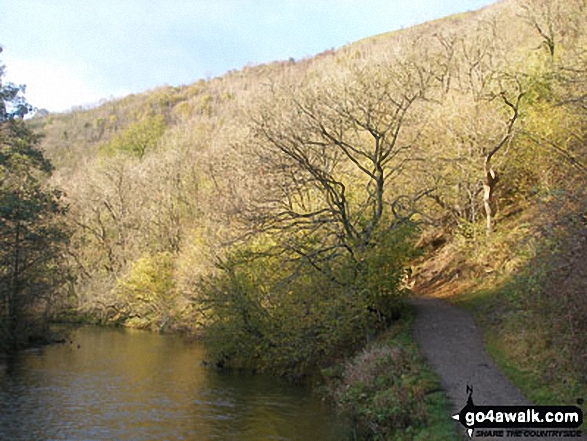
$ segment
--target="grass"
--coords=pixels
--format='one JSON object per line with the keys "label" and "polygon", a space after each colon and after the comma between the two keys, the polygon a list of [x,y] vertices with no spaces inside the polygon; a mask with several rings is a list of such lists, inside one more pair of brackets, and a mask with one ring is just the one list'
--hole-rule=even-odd
{"label": "grass", "polygon": [[537,404],[575,404],[576,399],[584,397],[587,385],[573,365],[564,359],[561,346],[555,343],[561,336],[553,335],[552,318],[542,314],[544,308],[539,305],[540,300],[539,296],[532,296],[525,277],[511,279],[492,289],[482,289],[464,294],[455,303],[471,311],[482,328],[487,350],[505,375],[520,389],[529,400]]}
{"label": "grass", "polygon": [[520,214],[504,218],[495,234],[487,242],[483,237],[470,239],[454,236],[430,258],[422,263],[419,273],[424,276],[418,287],[421,294],[441,297],[470,311],[482,329],[487,350],[500,369],[523,393],[533,403],[547,405],[576,405],[578,399],[587,399],[587,296],[587,268],[584,263],[587,259],[587,231],[572,213],[554,211],[544,206],[526,207]]}
{"label": "grass", "polygon": [[390,328],[349,360],[342,361],[323,370],[323,375],[326,381],[328,394],[334,401],[339,411],[353,423],[354,440],[425,440],[448,441],[457,439],[454,423],[450,416],[448,399],[440,389],[438,377],[426,364],[410,335],[414,317],[413,310],[408,310],[406,314]]}
{"label": "grass", "polygon": [[[587,399],[586,334],[587,303],[584,296],[586,283],[584,262],[587,257],[587,250],[580,245],[585,242],[586,231],[582,228],[570,227],[563,223],[561,227],[554,228],[550,236],[540,238],[535,245],[535,251],[517,271],[501,271],[500,275],[488,280],[477,280],[473,288],[460,293],[451,300],[472,312],[483,331],[487,350],[501,370],[523,393],[533,403],[545,405],[576,405],[579,399]],[[587,428],[585,422],[581,428]]]}

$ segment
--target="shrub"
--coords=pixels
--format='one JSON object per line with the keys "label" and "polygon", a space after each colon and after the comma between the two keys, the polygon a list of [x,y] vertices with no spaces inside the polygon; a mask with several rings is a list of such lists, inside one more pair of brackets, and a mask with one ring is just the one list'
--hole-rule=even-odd
{"label": "shrub", "polygon": [[216,275],[202,282],[202,310],[208,324],[206,333],[210,357],[216,362],[233,366],[253,368],[298,378],[315,365],[349,352],[367,341],[399,315],[404,294],[399,288],[403,272],[402,266],[409,253],[408,231],[400,230],[379,235],[380,241],[354,258],[340,258],[332,262],[328,271],[320,272],[310,265],[299,261],[294,262],[273,251],[271,246],[250,243],[240,250],[235,250]]}
{"label": "shrub", "polygon": [[117,290],[126,305],[126,311],[119,319],[127,326],[140,328],[161,329],[165,328],[173,318],[176,306],[177,294],[173,280],[174,264],[173,255],[167,252],[143,257],[134,262],[131,270],[127,276],[118,281]]}
{"label": "shrub", "polygon": [[321,371],[326,383],[326,394],[336,406],[337,410],[351,422],[355,440],[390,440],[421,439],[450,440],[455,439],[454,427],[449,417],[448,401],[445,395],[439,389],[438,379],[424,362],[410,336],[413,314],[408,312],[368,346],[346,361],[336,363]]}

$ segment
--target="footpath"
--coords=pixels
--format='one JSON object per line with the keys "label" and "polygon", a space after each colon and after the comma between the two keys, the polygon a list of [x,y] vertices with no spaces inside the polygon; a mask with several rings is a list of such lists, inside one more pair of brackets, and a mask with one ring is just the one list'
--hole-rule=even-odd
{"label": "footpath", "polygon": [[[467,385],[473,388],[472,398],[475,405],[530,405],[529,401],[524,396],[499,370],[485,350],[482,335],[471,314],[457,307],[438,299],[423,297],[416,297],[411,300],[417,313],[413,331],[414,337],[429,363],[440,377],[442,388],[447,394],[452,406],[452,414],[456,414],[466,405],[468,397]],[[524,437],[508,436],[505,430],[502,436],[475,436],[469,438],[462,426],[454,421],[464,439],[483,440],[537,440],[554,441],[560,439],[586,440],[585,435],[581,438],[538,437]]]}

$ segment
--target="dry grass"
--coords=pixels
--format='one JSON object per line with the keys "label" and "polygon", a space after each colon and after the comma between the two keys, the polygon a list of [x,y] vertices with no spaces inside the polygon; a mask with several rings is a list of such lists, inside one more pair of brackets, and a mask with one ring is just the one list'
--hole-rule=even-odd
{"label": "dry grass", "polygon": [[340,411],[353,423],[355,439],[376,440],[443,440],[447,441],[456,439],[454,427],[449,417],[448,400],[439,387],[437,378],[425,364],[415,344],[411,342],[410,333],[413,316],[407,313],[404,318],[395,323],[389,331],[380,336],[377,340],[347,361],[323,371],[329,386],[329,393]]}
{"label": "dry grass", "polygon": [[498,230],[491,239],[467,239],[457,236],[450,238],[417,266],[414,290],[416,294],[443,298],[469,309],[474,313],[483,328],[489,351],[504,371],[533,401],[542,403],[571,402],[587,389],[587,231],[585,197],[581,198],[581,189],[561,197],[549,198],[526,208],[514,216],[503,218]]}

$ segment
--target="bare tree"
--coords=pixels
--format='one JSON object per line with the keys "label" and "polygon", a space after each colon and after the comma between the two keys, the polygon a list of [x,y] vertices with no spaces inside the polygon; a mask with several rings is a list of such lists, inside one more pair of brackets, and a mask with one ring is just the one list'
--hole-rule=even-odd
{"label": "bare tree", "polygon": [[412,167],[412,186],[407,190],[397,184],[404,181],[406,170],[418,162],[418,143],[423,109],[441,83],[431,66],[408,59],[397,58],[378,65],[352,65],[335,79],[318,78],[274,92],[268,105],[252,117],[252,132],[258,158],[258,173],[265,181],[263,187],[268,188],[251,211],[251,218],[260,230],[282,230],[307,239],[305,243],[312,243],[311,247],[300,247],[297,242],[290,250],[320,270],[330,258],[344,252],[355,257],[369,247],[383,218],[391,222],[399,216],[400,198],[412,199],[423,197],[424,192],[417,190],[418,167]]}
{"label": "bare tree", "polygon": [[546,48],[551,58],[554,58],[559,46],[567,40],[574,41],[581,32],[586,18],[587,6],[586,0],[567,0],[563,1],[553,0],[520,0],[519,4],[520,10],[519,16],[526,21],[535,31],[541,40],[541,46]]}
{"label": "bare tree", "polygon": [[512,139],[514,135],[514,128],[520,116],[520,104],[523,97],[524,93],[519,82],[517,82],[517,89],[514,93],[514,99],[509,99],[505,91],[500,91],[500,98],[511,111],[511,115],[505,126],[503,135],[495,145],[487,151],[484,160],[484,167],[485,175],[483,181],[483,200],[486,218],[486,233],[489,237],[493,230],[494,202],[494,194],[495,188],[499,180],[499,176],[492,166],[492,158],[506,146]]}
{"label": "bare tree", "polygon": [[479,22],[474,32],[466,38],[455,38],[439,37],[447,51],[452,54],[451,77],[451,86],[443,96],[443,101],[429,132],[429,143],[437,150],[439,181],[439,191],[434,194],[436,202],[460,223],[476,223],[484,211],[485,216],[486,234],[491,235],[496,210],[495,192],[499,177],[494,160],[499,153],[501,163],[505,160],[505,154],[513,139],[516,127],[519,122],[521,101],[524,94],[522,81],[516,75],[508,72],[508,52],[504,41],[500,36],[500,29],[503,23],[498,15]]}

